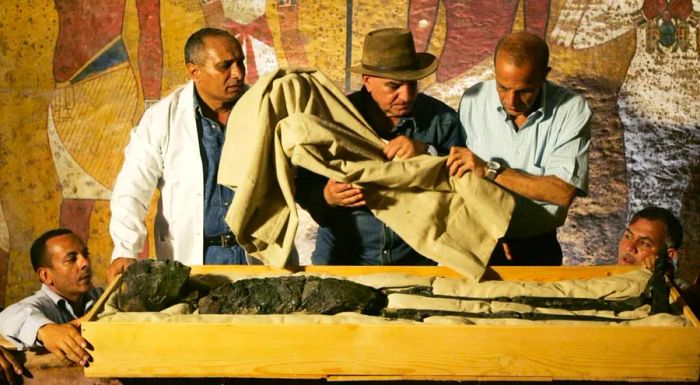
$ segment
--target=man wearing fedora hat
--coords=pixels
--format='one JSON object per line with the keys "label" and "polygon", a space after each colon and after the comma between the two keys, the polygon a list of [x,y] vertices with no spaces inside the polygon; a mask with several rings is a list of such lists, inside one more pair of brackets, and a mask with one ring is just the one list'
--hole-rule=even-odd
{"label": "man wearing fedora hat", "polygon": [[467,134],[467,147],[453,147],[446,163],[451,175],[461,176],[466,172],[472,172],[513,192],[516,199],[516,205],[507,234],[491,256],[491,265],[561,265],[562,251],[555,232],[565,221],[569,207],[575,197],[586,195],[588,187],[588,158],[591,112],[584,97],[546,80],[547,75],[551,69],[548,65],[549,51],[545,41],[536,35],[526,32],[517,32],[504,36],[497,45],[494,58],[495,80],[476,84],[465,91],[460,104],[460,118]]}
{"label": "man wearing fedora hat", "polygon": [[[417,81],[432,74],[438,67],[437,58],[430,53],[416,53],[412,33],[406,29],[387,28],[371,31],[365,37],[361,63],[349,69],[353,72],[362,74],[363,86],[361,90],[349,95],[349,99],[379,136],[387,142],[383,150],[387,159],[406,159],[420,154],[447,155],[452,146],[461,146],[465,144],[464,132],[455,111],[444,103],[417,91]],[[320,224],[312,260],[313,264],[351,264],[374,265],[397,264],[433,264],[430,260],[420,255],[402,240],[397,234],[375,217],[367,207],[362,190],[345,183],[322,179],[300,197],[300,201]]]}

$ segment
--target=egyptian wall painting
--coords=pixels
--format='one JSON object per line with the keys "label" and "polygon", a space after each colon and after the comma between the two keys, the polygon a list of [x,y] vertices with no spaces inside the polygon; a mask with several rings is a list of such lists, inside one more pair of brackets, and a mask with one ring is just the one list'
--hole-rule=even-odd
{"label": "egyptian wall painting", "polygon": [[[686,229],[680,275],[690,279],[699,271],[698,208],[700,141],[700,0],[470,0],[313,0],[112,0],[104,3],[85,0],[29,0],[0,3],[0,78],[3,96],[0,100],[0,305],[14,302],[39,288],[27,255],[31,241],[43,231],[59,226],[71,228],[87,240],[93,256],[96,284],[103,284],[112,246],[108,232],[109,213],[108,202],[130,130],[146,107],[187,81],[181,50],[188,35],[203,25],[229,29],[243,43],[249,82],[280,66],[315,66],[327,74],[343,91],[358,89],[361,80],[344,69],[359,61],[363,35],[371,29],[398,25],[412,29],[418,49],[440,56],[440,70],[420,83],[421,89],[455,107],[464,89],[475,82],[493,77],[491,61],[496,40],[507,31],[524,29],[545,37],[551,46],[551,79],[585,94],[594,112],[589,196],[575,200],[566,225],[559,232],[567,264],[602,264],[615,262],[617,243],[629,213],[649,203],[671,208],[682,220]],[[308,216],[298,232],[301,257],[313,248],[313,227]],[[144,256],[152,252],[152,247],[145,247]]]}

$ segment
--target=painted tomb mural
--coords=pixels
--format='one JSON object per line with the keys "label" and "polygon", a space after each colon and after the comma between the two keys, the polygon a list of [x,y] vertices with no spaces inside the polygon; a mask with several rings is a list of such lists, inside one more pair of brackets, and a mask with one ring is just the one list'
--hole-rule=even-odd
{"label": "painted tomb mural", "polygon": [[[360,78],[345,70],[360,60],[363,35],[374,28],[403,25],[413,31],[417,49],[440,57],[439,71],[419,83],[422,90],[456,107],[465,88],[481,80],[493,78],[492,57],[497,38],[512,30],[527,30],[546,38],[551,48],[551,79],[586,95],[593,111],[590,195],[574,202],[566,225],[558,230],[567,264],[599,264],[615,262],[618,241],[629,214],[650,203],[671,208],[687,229],[681,261],[681,274],[690,280],[698,271],[698,210],[700,139],[700,27],[700,0],[683,0],[500,0],[387,0],[304,1],[298,0],[121,0],[97,3],[86,0],[30,0],[1,3],[0,10],[6,16],[0,28],[0,79],[5,97],[0,99],[0,172],[0,306],[14,302],[39,288],[27,254],[32,240],[47,229],[64,225],[86,239],[92,252],[96,284],[104,284],[112,246],[108,231],[110,192],[121,165],[130,130],[138,121],[144,109],[187,81],[182,50],[188,35],[205,25],[228,30],[241,41],[246,57],[247,81],[252,84],[262,75],[281,66],[316,66],[347,92],[360,88]],[[316,225],[303,213],[296,241],[302,261],[308,261],[313,247]],[[145,246],[143,256],[154,254],[152,245]]]}

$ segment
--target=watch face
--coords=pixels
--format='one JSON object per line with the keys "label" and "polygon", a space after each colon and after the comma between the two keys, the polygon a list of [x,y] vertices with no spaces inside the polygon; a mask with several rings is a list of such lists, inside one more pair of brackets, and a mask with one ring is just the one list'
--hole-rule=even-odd
{"label": "watch face", "polygon": [[501,164],[495,161],[489,161],[487,164],[487,170],[486,179],[493,181],[501,168]]}

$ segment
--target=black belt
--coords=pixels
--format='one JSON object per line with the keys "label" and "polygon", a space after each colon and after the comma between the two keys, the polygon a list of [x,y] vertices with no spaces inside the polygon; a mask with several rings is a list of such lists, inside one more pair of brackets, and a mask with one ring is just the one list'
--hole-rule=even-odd
{"label": "black belt", "polygon": [[204,237],[204,247],[215,246],[220,246],[225,248],[229,248],[238,245],[234,233],[228,233],[220,235],[209,237]]}

